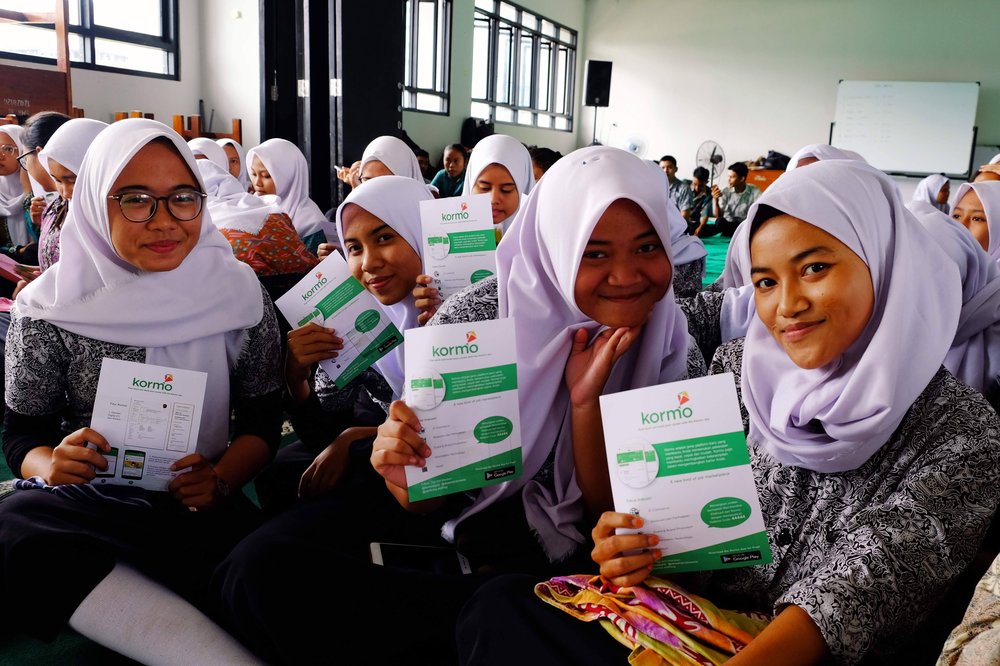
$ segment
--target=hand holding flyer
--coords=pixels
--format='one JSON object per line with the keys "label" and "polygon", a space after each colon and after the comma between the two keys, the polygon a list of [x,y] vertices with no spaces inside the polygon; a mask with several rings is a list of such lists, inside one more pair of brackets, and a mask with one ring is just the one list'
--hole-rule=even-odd
{"label": "hand holding flyer", "polygon": [[110,451],[103,454],[108,462],[107,470],[98,474],[92,484],[126,485],[162,491],[179,472],[170,471],[171,464],[196,451],[207,379],[207,373],[105,358],[102,364],[90,427],[105,437],[112,447]]}
{"label": "hand holding flyer", "polygon": [[486,194],[421,201],[420,206],[423,240],[424,271],[434,279],[432,286],[437,288],[443,299],[496,272],[496,238],[493,228],[490,197]]}
{"label": "hand holding flyer", "polygon": [[320,365],[335,383],[338,388],[342,388],[403,341],[403,337],[383,311],[380,304],[351,274],[343,257],[335,251],[315,267],[310,273],[274,303],[282,314],[295,328],[313,322],[334,330],[345,343],[336,359],[320,361]]}
{"label": "hand holding flyer", "polygon": [[658,535],[664,556],[654,564],[654,573],[662,574],[730,568],[770,563],[772,559],[747,448],[733,375],[728,373],[606,395],[600,398],[604,433],[615,511],[640,515],[646,522],[642,531]]}
{"label": "hand holding flyer", "polygon": [[406,478],[411,502],[504,482],[520,475],[522,462],[514,328],[511,319],[465,323],[406,330],[404,399],[420,420],[424,436],[432,452],[424,468],[406,467]]}

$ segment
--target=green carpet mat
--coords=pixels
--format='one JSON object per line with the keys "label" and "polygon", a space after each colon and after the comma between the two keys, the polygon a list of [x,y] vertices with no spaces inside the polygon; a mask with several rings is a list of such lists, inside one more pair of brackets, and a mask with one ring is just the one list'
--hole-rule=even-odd
{"label": "green carpet mat", "polygon": [[708,253],[706,259],[706,271],[702,286],[706,287],[715,281],[721,274],[725,265],[726,256],[731,238],[717,235],[701,239]]}

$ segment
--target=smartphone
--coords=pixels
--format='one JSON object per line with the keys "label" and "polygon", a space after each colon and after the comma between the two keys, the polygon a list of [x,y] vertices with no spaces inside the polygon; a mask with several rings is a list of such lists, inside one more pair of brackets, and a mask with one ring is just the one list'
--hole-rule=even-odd
{"label": "smartphone", "polygon": [[375,564],[445,574],[470,574],[472,570],[467,558],[453,548],[432,546],[378,542],[372,542],[370,545],[372,562]]}
{"label": "smartphone", "polygon": [[125,450],[121,477],[124,479],[142,479],[145,459],[145,452],[134,450]]}

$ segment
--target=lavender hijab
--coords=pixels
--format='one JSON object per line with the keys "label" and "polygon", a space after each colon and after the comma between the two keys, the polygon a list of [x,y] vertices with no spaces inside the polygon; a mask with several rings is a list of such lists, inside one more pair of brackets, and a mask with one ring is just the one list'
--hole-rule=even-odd
{"label": "lavender hijab", "polygon": [[750,435],[781,463],[825,473],[841,472],[859,468],[889,440],[908,410],[939,369],[952,343],[959,318],[961,286],[957,267],[904,206],[895,183],[882,172],[856,161],[832,160],[789,172],[776,181],[749,210],[747,220],[754,220],[761,205],[767,205],[809,223],[837,238],[862,259],[870,270],[874,293],[873,313],[865,329],[840,357],[819,369],[802,369],[794,363],[757,317],[750,323],[743,354],[742,397],[750,417]]}
{"label": "lavender hijab", "polygon": [[[518,214],[497,249],[499,316],[513,318],[516,327],[519,395],[524,474],[518,479],[484,489],[472,506],[444,527],[444,537],[451,540],[457,523],[501,499],[521,495],[527,520],[551,562],[566,559],[585,539],[576,526],[583,518],[582,496],[575,479],[569,418],[569,398],[563,375],[575,330],[583,328],[593,335],[604,329],[580,310],[573,297],[578,269],[592,232],[609,205],[620,199],[631,199],[644,210],[672,262],[667,192],[661,179],[642,159],[617,148],[598,146],[579,149],[559,160],[524,200]],[[674,298],[671,286],[656,305],[636,342],[616,364],[604,390],[605,394],[677,380],[687,376],[688,325]],[[533,479],[554,449],[554,487],[548,488]]]}
{"label": "lavender hijab", "polygon": [[968,190],[973,190],[980,200],[987,221],[989,236],[987,252],[995,260],[1000,262],[1000,182],[991,181],[976,183],[964,183],[959,187],[955,200],[955,205],[957,209]]}
{"label": "lavender hijab", "polygon": [[[366,182],[363,187],[355,188],[339,207],[336,216],[336,227],[341,246],[346,249],[342,218],[345,207],[352,204],[359,206],[381,220],[395,231],[406,242],[423,261],[420,212],[420,202],[434,199],[423,183],[409,177],[393,175],[374,178]],[[376,362],[376,366],[392,389],[395,398],[401,397],[404,383],[404,346],[400,345]],[[382,308],[400,332],[418,326],[418,315],[411,290],[402,301]]]}
{"label": "lavender hijab", "polygon": [[[911,204],[926,204],[940,211],[945,214],[948,214],[950,209],[947,202],[942,204],[937,202],[937,197],[943,187],[948,183],[948,179],[942,174],[931,174],[919,182],[911,198]],[[914,205],[907,205],[912,211]]]}
{"label": "lavender hijab", "polygon": [[985,391],[1000,374],[1000,266],[982,248],[972,235],[962,225],[936,209],[926,206],[913,211],[915,217],[958,266],[962,282],[962,307],[957,329],[952,345],[943,363],[958,379],[981,392]]}

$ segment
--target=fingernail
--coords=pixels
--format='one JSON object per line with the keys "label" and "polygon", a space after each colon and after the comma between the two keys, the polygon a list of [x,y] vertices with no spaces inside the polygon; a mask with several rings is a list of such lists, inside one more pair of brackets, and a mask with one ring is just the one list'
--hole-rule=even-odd
{"label": "fingernail", "polygon": [[658,544],[659,540],[658,536],[654,535],[649,535],[647,539],[647,541],[648,545],[652,546]]}
{"label": "fingernail", "polygon": [[644,523],[643,519],[642,519],[638,517],[633,517],[632,522],[632,526],[636,528],[638,528],[642,527]]}
{"label": "fingernail", "polygon": [[663,555],[662,551],[658,549],[651,551],[651,553],[656,560],[660,559],[664,556]]}

